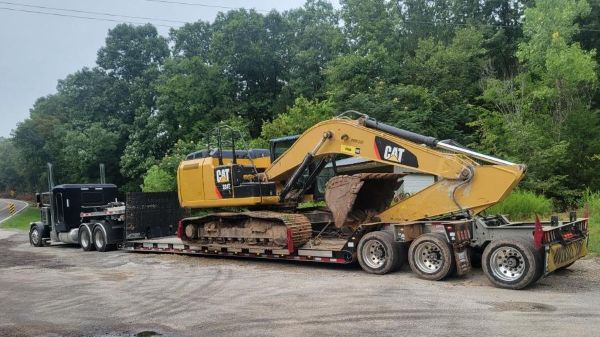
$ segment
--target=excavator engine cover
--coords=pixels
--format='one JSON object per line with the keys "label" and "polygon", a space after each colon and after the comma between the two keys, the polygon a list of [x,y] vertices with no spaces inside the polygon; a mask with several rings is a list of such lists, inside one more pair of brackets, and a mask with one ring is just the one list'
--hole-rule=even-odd
{"label": "excavator engine cover", "polygon": [[339,228],[346,226],[353,226],[364,222],[377,221],[376,216],[382,211],[389,207],[396,191],[402,182],[398,179],[406,174],[386,173],[362,173],[360,174],[335,176],[328,181],[325,192],[325,200],[329,209],[333,215],[335,226]]}

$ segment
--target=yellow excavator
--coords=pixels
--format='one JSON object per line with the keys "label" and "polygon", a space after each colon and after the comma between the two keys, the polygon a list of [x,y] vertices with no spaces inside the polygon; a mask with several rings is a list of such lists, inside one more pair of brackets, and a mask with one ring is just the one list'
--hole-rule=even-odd
{"label": "yellow excavator", "polygon": [[[464,274],[470,270],[471,250],[482,249],[484,270],[494,285],[517,289],[529,285],[541,276],[575,261],[586,253],[582,243],[587,240],[587,221],[571,219],[569,225],[577,235],[571,236],[574,248],[565,248],[570,254],[548,268],[548,257],[541,251],[553,245],[552,233],[564,231],[566,224],[543,227],[541,235],[548,239],[538,245],[533,239],[534,224],[511,224],[503,216],[482,217],[481,212],[504,199],[524,176],[525,166],[473,151],[450,141],[443,141],[387,125],[358,112],[350,111],[335,118],[316,124],[300,135],[271,140],[269,149],[236,149],[234,136],[228,150],[224,149],[221,129],[217,133],[217,147],[192,153],[179,165],[177,177],[179,199],[182,207],[213,210],[208,214],[184,219],[179,223],[178,235],[183,242],[207,254],[289,259],[339,263],[358,261],[363,269],[370,273],[383,274],[400,268],[407,259],[413,271],[423,279],[440,280],[452,273]],[[431,185],[411,195],[398,194],[406,178],[415,173],[426,174],[436,178]],[[349,160],[369,165],[342,166],[340,163]]]}

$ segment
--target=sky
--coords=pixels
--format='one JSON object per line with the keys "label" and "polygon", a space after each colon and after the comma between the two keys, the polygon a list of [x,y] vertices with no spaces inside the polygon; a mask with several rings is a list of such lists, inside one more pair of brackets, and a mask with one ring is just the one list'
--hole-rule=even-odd
{"label": "sky", "polygon": [[[102,0],[9,0],[0,2],[0,137],[8,137],[17,124],[29,116],[29,111],[37,98],[56,92],[57,81],[82,68],[94,66],[98,49],[103,46],[108,30],[118,24],[118,22],[103,21],[42,14],[30,12],[41,12],[108,19],[112,20],[158,24],[177,27],[183,24],[156,20],[161,19],[186,22],[193,22],[198,20],[213,21],[219,11],[227,11],[226,7],[265,10],[275,9],[281,11],[302,6],[305,0]],[[107,13],[121,15],[152,18],[154,20],[144,20],[56,10],[51,8],[79,11]],[[161,35],[168,36],[169,27],[157,26]],[[24,10],[29,12],[15,11],[10,9]]]}

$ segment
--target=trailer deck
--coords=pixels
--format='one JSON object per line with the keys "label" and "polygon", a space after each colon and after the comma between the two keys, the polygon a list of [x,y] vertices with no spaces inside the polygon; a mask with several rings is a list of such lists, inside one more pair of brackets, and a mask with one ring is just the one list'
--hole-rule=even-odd
{"label": "trailer deck", "polygon": [[[175,236],[143,240],[134,240],[126,242],[123,246],[124,250],[134,252],[157,253],[167,253],[185,255],[220,256],[273,259],[329,263],[348,264],[353,260],[337,257],[336,251],[323,249],[319,249],[308,247],[303,247],[299,249],[297,254],[290,254],[288,250],[272,250],[260,248],[252,249],[244,249],[234,250],[215,245],[191,245],[183,243],[180,239]],[[327,248],[333,246],[339,247],[339,242],[327,242],[323,244],[323,248]]]}

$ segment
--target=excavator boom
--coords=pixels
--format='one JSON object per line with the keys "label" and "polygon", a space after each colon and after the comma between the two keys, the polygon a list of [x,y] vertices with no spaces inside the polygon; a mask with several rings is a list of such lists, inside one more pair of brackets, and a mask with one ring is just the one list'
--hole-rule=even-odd
{"label": "excavator boom", "polygon": [[[437,182],[425,189],[395,204],[390,206],[389,190],[396,187],[387,176],[382,183],[366,182],[370,180],[381,180],[381,177],[338,177],[329,183],[326,193],[327,204],[336,219],[336,225],[340,226],[348,222],[344,218],[354,212],[359,212],[364,214],[376,212],[380,221],[393,222],[404,222],[434,217],[455,212],[468,212],[472,215],[476,214],[505,198],[521,179],[526,167],[428,137],[380,123],[366,117],[357,120],[341,119],[333,119],[317,124],[301,135],[295,143],[265,170],[265,178],[269,181],[286,181],[289,187],[309,163],[306,161],[316,161],[324,157],[342,155],[355,157],[392,166],[397,166],[407,170],[430,174],[437,177]],[[353,201],[367,199],[381,201],[377,206],[371,202],[367,210]],[[367,187],[374,184],[379,186],[375,189]]]}

